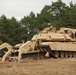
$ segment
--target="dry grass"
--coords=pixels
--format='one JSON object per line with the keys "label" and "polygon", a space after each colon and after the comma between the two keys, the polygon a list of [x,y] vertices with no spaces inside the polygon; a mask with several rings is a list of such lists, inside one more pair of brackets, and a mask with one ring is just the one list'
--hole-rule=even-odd
{"label": "dry grass", "polygon": [[0,63],[0,75],[76,75],[76,58],[62,59],[57,59],[51,58],[49,59],[41,59],[39,60],[35,59],[37,60],[33,59],[25,59],[19,62],[8,62]]}

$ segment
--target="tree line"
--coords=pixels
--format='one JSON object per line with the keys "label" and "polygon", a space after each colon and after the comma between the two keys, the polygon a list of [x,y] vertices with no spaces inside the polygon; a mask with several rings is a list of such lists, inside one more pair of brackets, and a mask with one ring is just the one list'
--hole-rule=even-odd
{"label": "tree line", "polygon": [[37,13],[37,17],[34,13],[35,12],[29,12],[31,13],[27,16],[25,16],[19,21],[14,17],[13,17],[10,19],[8,18],[4,15],[0,16],[0,44],[5,43],[3,42],[8,42],[9,44],[14,45],[18,43],[21,43],[24,39],[25,43],[26,41],[31,39],[33,35],[34,35],[44,28],[45,26],[46,28],[48,23],[49,23],[58,29],[61,27],[65,27],[76,28],[76,4],[74,4],[71,2],[70,1],[69,5],[67,5],[63,2],[61,1],[63,0],[59,0],[55,2],[51,2],[53,3],[50,5],[45,5],[43,9],[42,8],[41,13]]}

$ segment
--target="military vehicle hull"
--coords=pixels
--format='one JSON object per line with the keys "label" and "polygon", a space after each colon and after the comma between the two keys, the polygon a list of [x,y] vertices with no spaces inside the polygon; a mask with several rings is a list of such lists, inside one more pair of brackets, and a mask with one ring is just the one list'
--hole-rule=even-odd
{"label": "military vehicle hull", "polygon": [[50,53],[50,50],[52,54],[53,53],[52,57],[53,56],[57,58],[60,57],[76,57],[76,42],[43,42],[41,46],[43,46],[41,47]]}

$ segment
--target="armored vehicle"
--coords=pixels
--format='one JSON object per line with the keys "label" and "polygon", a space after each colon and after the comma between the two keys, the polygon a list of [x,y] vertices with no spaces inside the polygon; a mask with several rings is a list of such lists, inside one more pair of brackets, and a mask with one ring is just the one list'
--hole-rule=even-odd
{"label": "armored vehicle", "polygon": [[44,49],[48,52],[46,53],[49,53],[56,58],[61,57],[61,58],[64,57],[76,57],[76,29],[66,28],[62,27],[62,28],[59,29],[61,30],[57,30],[53,27],[52,26],[45,28],[42,32],[41,31],[37,37],[37,40],[38,38],[41,42],[40,45],[43,51]]}
{"label": "armored vehicle", "polygon": [[[1,45],[0,46],[0,50],[4,49],[2,48],[7,48],[8,50],[5,54],[2,59],[2,61],[4,61],[8,58],[7,57],[10,59],[14,59],[15,58],[17,60],[21,60],[22,58],[22,54],[32,53],[39,52],[46,52],[45,57],[49,57],[52,56],[56,58],[61,57],[61,58],[66,57],[64,58],[73,57],[75,58],[76,56],[76,29],[66,28],[63,27],[58,30],[56,30],[56,28],[51,25],[47,25],[49,26],[45,28],[37,34],[33,36],[33,38],[31,40],[24,43],[18,44],[14,46],[9,45],[8,43],[4,43]],[[12,53],[16,53],[16,52],[18,53],[16,57],[12,56]]]}

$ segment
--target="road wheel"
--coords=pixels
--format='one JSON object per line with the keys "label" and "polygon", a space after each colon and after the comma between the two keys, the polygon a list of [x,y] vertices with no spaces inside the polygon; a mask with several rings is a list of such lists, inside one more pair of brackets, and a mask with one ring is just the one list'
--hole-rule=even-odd
{"label": "road wheel", "polygon": [[69,57],[71,58],[73,54],[72,52],[69,52]]}
{"label": "road wheel", "polygon": [[68,56],[68,52],[65,52],[65,56],[67,59]]}
{"label": "road wheel", "polygon": [[64,52],[62,50],[60,53],[60,57],[63,58],[64,56]]}
{"label": "road wheel", "polygon": [[76,52],[73,52],[73,56],[75,59],[76,56]]}
{"label": "road wheel", "polygon": [[55,56],[58,57],[59,57],[59,52],[57,51],[55,51]]}

